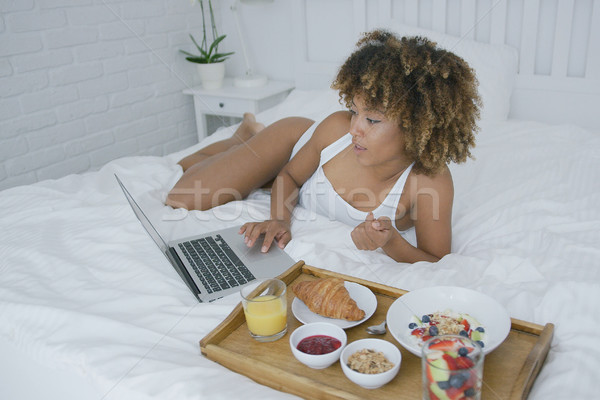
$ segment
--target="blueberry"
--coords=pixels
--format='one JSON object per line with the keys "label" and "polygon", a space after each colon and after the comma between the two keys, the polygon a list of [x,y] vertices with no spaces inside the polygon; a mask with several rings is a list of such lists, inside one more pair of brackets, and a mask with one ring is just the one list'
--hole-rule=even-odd
{"label": "blueberry", "polygon": [[432,336],[437,336],[439,334],[439,330],[437,326],[430,326],[429,329],[429,334]]}
{"label": "blueberry", "polygon": [[423,315],[421,319],[422,322],[425,323],[429,323],[430,321],[430,317],[427,315]]}
{"label": "blueberry", "polygon": [[464,330],[461,330],[459,333],[459,335],[464,337],[468,337],[468,332]]}
{"label": "blueberry", "polygon": [[450,388],[450,382],[448,381],[441,381],[437,382],[439,388],[443,390],[446,390]]}
{"label": "blueberry", "polygon": [[474,343],[476,343],[482,348],[484,348],[484,343],[481,341],[477,341]]}
{"label": "blueberry", "polygon": [[467,397],[474,397],[475,395],[475,390],[472,386],[464,391],[464,396]]}
{"label": "blueberry", "polygon": [[418,325],[416,323],[412,322],[408,325],[409,330],[410,329],[414,329],[417,328]]}
{"label": "blueberry", "polygon": [[449,380],[450,386],[454,387],[455,388],[459,388],[463,385],[466,380],[464,376],[460,374],[455,374],[457,375],[452,375]]}
{"label": "blueberry", "polygon": [[475,330],[479,332],[483,332],[481,333],[485,332],[485,329],[484,328],[480,326],[481,327],[477,327]]}
{"label": "blueberry", "polygon": [[459,356],[460,356],[464,357],[468,355],[469,352],[467,348],[465,347],[460,347],[458,351]]}

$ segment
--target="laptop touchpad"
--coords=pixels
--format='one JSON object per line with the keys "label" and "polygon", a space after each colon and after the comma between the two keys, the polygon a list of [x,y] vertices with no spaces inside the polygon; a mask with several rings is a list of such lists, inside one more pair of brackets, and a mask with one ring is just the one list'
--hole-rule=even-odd
{"label": "laptop touchpad", "polygon": [[264,261],[273,257],[279,256],[281,250],[277,247],[275,243],[271,246],[268,252],[265,253],[261,252],[261,243],[259,240],[254,246],[250,248],[246,247],[243,251],[243,255],[249,262]]}

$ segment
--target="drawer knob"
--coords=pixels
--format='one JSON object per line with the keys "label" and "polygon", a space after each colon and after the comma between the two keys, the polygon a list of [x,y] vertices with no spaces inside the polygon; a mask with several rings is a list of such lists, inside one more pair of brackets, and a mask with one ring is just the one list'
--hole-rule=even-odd
{"label": "drawer knob", "polygon": [[220,102],[219,105],[220,108],[223,108],[225,104],[222,102]]}

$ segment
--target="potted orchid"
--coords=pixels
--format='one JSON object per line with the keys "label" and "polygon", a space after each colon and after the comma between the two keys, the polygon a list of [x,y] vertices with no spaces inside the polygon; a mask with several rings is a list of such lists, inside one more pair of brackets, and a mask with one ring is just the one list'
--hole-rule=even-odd
{"label": "potted orchid", "polygon": [[212,37],[212,40],[209,44],[209,37],[207,33],[207,24],[205,16],[205,0],[197,0],[200,4],[203,23],[203,37],[200,45],[191,34],[189,36],[200,54],[193,54],[184,50],[179,51],[186,55],[186,60],[196,64],[198,69],[203,87],[207,89],[215,89],[221,87],[225,72],[224,61],[234,52],[223,53],[219,53],[218,48],[220,43],[225,39],[226,35],[219,35],[217,31],[212,4],[212,0],[208,0],[209,17]]}

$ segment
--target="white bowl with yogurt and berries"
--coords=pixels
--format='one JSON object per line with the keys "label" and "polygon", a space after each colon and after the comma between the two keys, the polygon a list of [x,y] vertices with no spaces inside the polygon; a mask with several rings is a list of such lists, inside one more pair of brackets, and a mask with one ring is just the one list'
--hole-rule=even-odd
{"label": "white bowl with yogurt and berries", "polygon": [[435,336],[446,335],[459,335],[470,339],[484,349],[487,338],[484,327],[477,319],[466,313],[460,313],[451,309],[447,309],[443,311],[437,311],[419,316],[414,314],[407,326],[410,336],[415,345],[419,345],[431,338]]}
{"label": "white bowl with yogurt and berries", "polygon": [[510,317],[505,308],[493,298],[474,290],[459,287],[445,286],[438,286],[411,291],[397,299],[390,307],[387,314],[387,322],[388,328],[393,337],[406,349],[417,356],[421,357],[421,346],[429,338],[444,334],[452,334],[465,336],[476,342],[482,347],[484,354],[488,354],[502,343],[508,335],[511,325]]}

